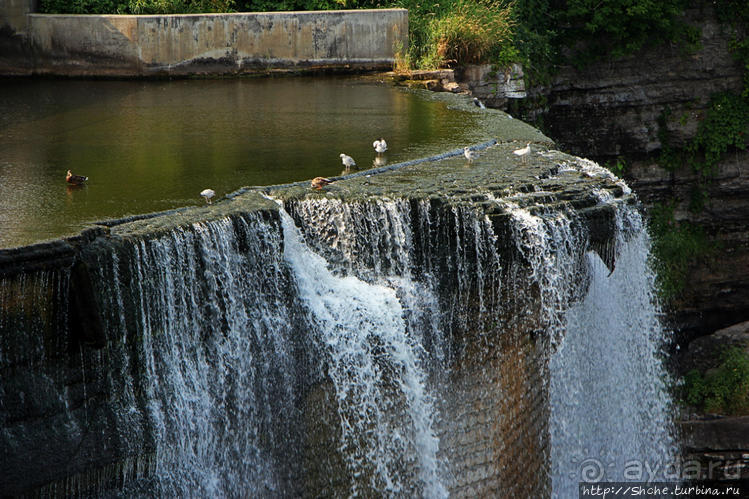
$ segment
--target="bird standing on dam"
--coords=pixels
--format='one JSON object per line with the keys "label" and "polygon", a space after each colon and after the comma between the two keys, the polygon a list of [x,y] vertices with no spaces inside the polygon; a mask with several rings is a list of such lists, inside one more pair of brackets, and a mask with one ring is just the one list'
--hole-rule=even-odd
{"label": "bird standing on dam", "polygon": [[378,155],[382,154],[387,151],[387,145],[386,141],[382,138],[373,142],[373,146],[375,150]]}
{"label": "bird standing on dam", "polygon": [[469,149],[469,147],[464,147],[463,153],[465,158],[469,161],[467,162],[472,162],[474,159],[478,157],[478,153]]}
{"label": "bird standing on dam", "polygon": [[512,153],[522,158],[523,163],[525,163],[527,157],[530,153],[531,150],[530,143],[529,141],[526,146],[526,147],[512,151],[514,152]]}
{"label": "bird standing on dam", "polygon": [[215,191],[211,189],[204,189],[204,190],[200,192],[200,195],[206,199],[207,204],[212,204],[211,199],[211,198],[215,196]]}
{"label": "bird standing on dam", "polygon": [[319,190],[320,190],[325,186],[330,184],[333,182],[329,179],[324,177],[314,177],[316,178],[312,179],[310,183],[312,188]]}
{"label": "bird standing on dam", "polygon": [[357,166],[353,158],[343,153],[342,153],[339,155],[344,166],[347,172],[352,166],[354,167]]}

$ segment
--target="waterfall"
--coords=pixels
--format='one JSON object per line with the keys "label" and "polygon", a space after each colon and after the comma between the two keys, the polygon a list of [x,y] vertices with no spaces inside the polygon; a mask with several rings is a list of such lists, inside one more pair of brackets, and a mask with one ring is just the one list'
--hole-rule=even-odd
{"label": "waterfall", "polygon": [[[338,277],[329,270],[327,261],[306,246],[291,217],[282,211],[285,257],[294,274],[300,297],[312,316],[313,329],[309,332],[323,345],[328,356],[328,373],[334,384],[341,428],[341,451],[346,457],[346,465],[355,478],[350,495],[383,494],[434,497],[447,497],[447,492],[441,480],[437,456],[438,442],[433,429],[434,410],[431,398],[427,392],[422,364],[421,345],[407,334],[403,309],[394,289],[383,285],[368,284],[354,276]],[[408,474],[418,470],[418,476],[408,480]],[[358,478],[363,475],[370,477],[363,481]]]}
{"label": "waterfall", "polygon": [[150,240],[140,240],[115,253],[99,252],[100,292],[110,304],[108,324],[119,331],[108,352],[117,371],[111,373],[111,388],[116,395],[118,427],[150,428],[143,440],[154,449],[149,479],[126,484],[126,489],[134,493],[149,491],[162,495],[251,496],[290,495],[299,492],[292,476],[297,476],[300,465],[290,454],[301,449],[299,410],[298,351],[304,342],[299,340],[293,319],[297,313],[286,299],[291,284],[283,263],[282,241],[276,225],[255,215],[198,223]]}
{"label": "waterfall", "polygon": [[649,240],[639,213],[629,206],[617,206],[617,256],[615,270],[609,270],[597,254],[589,252],[584,256],[588,285],[584,297],[569,308],[564,315],[566,333],[550,362],[552,477],[554,496],[561,498],[577,496],[579,482],[622,481],[633,478],[637,481],[665,481],[663,471],[677,459],[667,374],[662,362],[662,350],[667,340],[653,294],[653,276],[648,266]]}
{"label": "waterfall", "polygon": [[[579,211],[547,192],[472,194],[469,202],[441,198],[341,200],[323,196],[279,201],[279,206],[166,229],[116,229],[111,236],[94,238],[79,254],[88,267],[106,331],[105,347],[92,349],[49,330],[46,313],[62,324],[56,332],[65,332],[71,278],[67,270],[0,279],[0,326],[20,329],[0,345],[0,368],[25,364],[43,372],[48,348],[73,351],[53,372],[39,375],[61,401],[54,409],[72,430],[64,449],[84,442],[74,456],[78,471],[98,465],[87,453],[104,447],[104,459],[120,467],[93,485],[82,479],[63,490],[72,493],[230,497],[363,496],[428,497],[467,496],[575,496],[578,481],[601,478],[618,480],[626,463],[636,459],[654,466],[673,458],[674,439],[669,416],[668,381],[659,354],[665,340],[648,267],[648,240],[638,210],[600,191],[597,197],[615,220],[611,235],[615,258],[603,260],[593,251],[588,226]],[[66,375],[80,366],[73,404]],[[587,174],[600,175],[600,168],[584,163]],[[601,464],[602,475],[591,474],[591,466]],[[13,380],[21,387],[27,377],[22,373]]]}

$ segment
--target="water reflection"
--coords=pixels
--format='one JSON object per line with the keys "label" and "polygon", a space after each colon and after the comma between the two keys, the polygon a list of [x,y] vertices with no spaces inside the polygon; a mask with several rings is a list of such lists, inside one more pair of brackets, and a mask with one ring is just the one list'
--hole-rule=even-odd
{"label": "water reflection", "polygon": [[[209,187],[216,191],[216,200],[242,186],[282,183],[322,176],[336,176],[341,170],[340,151],[345,151],[361,165],[381,166],[387,160],[377,157],[371,142],[383,136],[388,142],[387,163],[407,160],[464,145],[475,115],[447,110],[444,104],[393,87],[376,85],[352,79],[283,78],[156,82],[12,80],[0,82],[0,246],[18,245],[77,232],[89,222],[205,202],[198,193]],[[79,188],[65,184],[66,170],[90,177],[86,185]]]}

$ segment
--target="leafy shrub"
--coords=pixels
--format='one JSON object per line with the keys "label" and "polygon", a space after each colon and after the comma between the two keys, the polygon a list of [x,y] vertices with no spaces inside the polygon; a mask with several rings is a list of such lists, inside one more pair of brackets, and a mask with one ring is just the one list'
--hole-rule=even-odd
{"label": "leafy shrub", "polygon": [[[710,106],[704,118],[700,123],[695,137],[687,147],[687,151],[691,157],[691,166],[697,171],[707,175],[711,174],[715,165],[732,146],[744,150],[746,146],[746,134],[749,127],[749,102],[740,95],[728,93],[718,93],[711,99]],[[699,160],[704,157],[704,161]]]}
{"label": "leafy shrub", "polygon": [[715,369],[709,371],[703,375],[695,369],[686,374],[684,381],[684,398],[686,403],[705,412],[735,415],[742,415],[749,414],[749,355],[742,348],[733,347],[725,350],[721,356],[720,365]]}
{"label": "leafy shrub", "polygon": [[695,30],[687,26],[680,18],[687,4],[686,0],[665,0],[661,1],[643,0],[567,0],[566,7],[559,20],[566,29],[562,32],[567,46],[583,41],[582,53],[586,57],[618,57],[633,53],[645,46],[660,43],[664,41],[695,40]]}

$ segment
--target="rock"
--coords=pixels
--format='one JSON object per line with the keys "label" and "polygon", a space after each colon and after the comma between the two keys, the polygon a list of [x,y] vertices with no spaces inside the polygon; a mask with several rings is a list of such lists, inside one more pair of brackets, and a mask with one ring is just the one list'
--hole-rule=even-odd
{"label": "rock", "polygon": [[508,99],[525,98],[526,94],[523,70],[521,64],[513,64],[505,68],[498,68],[493,65],[485,64],[483,65],[468,65],[457,70],[456,79],[461,83],[476,97],[485,102],[488,107],[499,108],[506,108]]}
{"label": "rock", "polygon": [[749,449],[749,415],[739,417],[728,417],[712,419],[683,421],[679,423],[682,431],[682,441],[687,450],[692,451],[732,451]]}
{"label": "rock", "polygon": [[691,369],[697,369],[703,373],[715,367],[719,364],[721,354],[726,349],[732,347],[738,347],[742,348],[749,354],[749,320],[717,331],[710,335],[698,337],[690,343],[687,351],[684,355],[681,362],[682,370],[685,372]]}
{"label": "rock", "polygon": [[701,30],[700,49],[690,54],[677,44],[654,47],[625,58],[597,62],[580,69],[570,66],[561,66],[548,87],[530,89],[529,94],[544,102],[544,107],[531,112],[530,118],[538,117],[543,121],[545,130],[565,151],[592,158],[603,164],[622,155],[628,159],[624,179],[648,206],[676,198],[676,219],[698,223],[719,246],[706,261],[696,263],[688,277],[688,284],[681,297],[671,308],[670,321],[682,338],[689,339],[749,318],[749,224],[749,151],[733,151],[715,167],[715,175],[705,188],[707,195],[706,208],[698,214],[690,213],[688,206],[698,179],[688,165],[672,173],[657,166],[657,157],[663,146],[659,132],[664,121],[671,146],[680,147],[694,136],[712,95],[722,91],[740,92],[744,70],[729,50],[732,34],[722,27],[709,4],[686,11],[686,21]]}
{"label": "rock", "polygon": [[749,416],[742,416],[682,421],[678,423],[682,437],[684,452],[682,464],[684,471],[698,469],[700,474],[699,478],[710,480],[745,480],[749,478]]}

